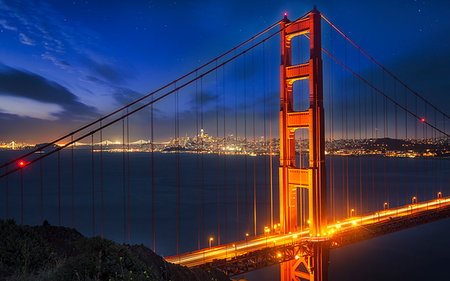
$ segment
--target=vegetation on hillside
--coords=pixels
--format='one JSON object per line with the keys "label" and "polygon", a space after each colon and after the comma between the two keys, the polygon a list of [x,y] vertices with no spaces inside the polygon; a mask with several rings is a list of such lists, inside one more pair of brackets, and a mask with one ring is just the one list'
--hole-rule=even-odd
{"label": "vegetation on hillside", "polygon": [[221,271],[211,270],[206,272],[198,269],[193,269],[169,263],[149,249],[142,245],[122,245],[109,240],[97,237],[93,238],[86,238],[74,229],[63,227],[51,226],[46,222],[41,226],[19,226],[12,220],[0,220],[0,280],[120,280],[169,280],[173,281],[184,280],[200,281],[207,280],[215,281],[230,280]]}

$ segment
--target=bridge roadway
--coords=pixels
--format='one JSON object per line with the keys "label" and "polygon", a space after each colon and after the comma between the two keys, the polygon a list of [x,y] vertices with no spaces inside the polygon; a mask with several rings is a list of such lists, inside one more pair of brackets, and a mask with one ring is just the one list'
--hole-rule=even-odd
{"label": "bridge roadway", "polygon": [[[412,204],[396,208],[388,209],[360,216],[355,216],[336,223],[328,225],[328,232],[325,236],[319,237],[310,237],[308,230],[301,231],[289,234],[271,234],[233,243],[225,244],[209,248],[194,251],[175,256],[164,257],[169,262],[184,265],[190,267],[195,267],[204,265],[219,260],[223,261],[234,260],[253,252],[257,252],[266,248],[279,248],[289,244],[291,245],[316,240],[332,240],[335,238],[339,241],[346,240],[345,236],[353,236],[355,231],[360,230],[372,231],[370,226],[379,227],[392,221],[407,218],[416,217],[422,214],[435,212],[444,209],[450,209],[450,197],[446,197]],[[338,243],[334,243],[336,247]]]}

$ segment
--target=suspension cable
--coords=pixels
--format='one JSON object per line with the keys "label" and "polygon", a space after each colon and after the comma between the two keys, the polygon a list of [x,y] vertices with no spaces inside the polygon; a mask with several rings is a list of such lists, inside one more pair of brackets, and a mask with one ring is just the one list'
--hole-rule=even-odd
{"label": "suspension cable", "polygon": [[440,110],[423,97],[416,92],[410,88],[397,77],[392,73],[389,71],[379,63],[372,57],[369,55],[360,47],[355,43],[347,36],[332,23],[322,14],[321,13],[321,17],[327,22],[346,39],[360,51],[372,61],[388,74],[397,81],[405,87],[416,96],[423,100],[426,103],[442,114],[447,118],[450,118],[447,114]]}

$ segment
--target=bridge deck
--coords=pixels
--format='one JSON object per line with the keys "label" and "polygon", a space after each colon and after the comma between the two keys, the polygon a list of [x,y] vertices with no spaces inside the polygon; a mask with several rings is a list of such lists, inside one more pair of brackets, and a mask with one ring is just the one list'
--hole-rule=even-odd
{"label": "bridge deck", "polygon": [[446,197],[373,213],[361,216],[355,216],[339,223],[328,225],[329,233],[323,237],[310,237],[308,230],[291,234],[262,236],[246,240],[195,251],[176,256],[166,257],[167,261],[184,265],[190,267],[207,267],[212,266],[220,268],[229,274],[234,275],[249,271],[269,265],[286,261],[295,258],[293,248],[307,243],[320,241],[329,242],[332,248],[340,247],[349,244],[383,235],[450,216],[450,197]]}

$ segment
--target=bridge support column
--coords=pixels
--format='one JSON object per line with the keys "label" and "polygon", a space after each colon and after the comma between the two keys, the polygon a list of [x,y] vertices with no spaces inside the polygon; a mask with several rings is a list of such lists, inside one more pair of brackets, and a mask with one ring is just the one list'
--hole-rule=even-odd
{"label": "bridge support column", "polygon": [[[291,23],[286,17],[281,23],[280,107],[280,160],[279,177],[280,217],[281,231],[286,234],[295,232],[299,230],[297,219],[299,210],[302,218],[308,212],[309,229],[311,236],[315,238],[321,238],[326,235],[327,227],[327,202],[325,156],[325,142],[323,96],[323,81],[321,51],[321,16],[315,7],[306,18]],[[328,249],[319,242],[314,242],[310,249],[299,251],[298,259],[285,263],[281,265],[281,280],[327,280],[328,264]],[[292,66],[292,59],[291,42],[293,37],[302,35],[309,32],[310,44],[310,57],[307,63]],[[309,168],[296,167],[295,131],[302,128],[309,130]],[[293,82],[304,79],[309,79],[309,109],[305,111],[294,111],[293,102]],[[302,206],[298,211],[297,200],[297,187],[308,189],[308,206]]]}

